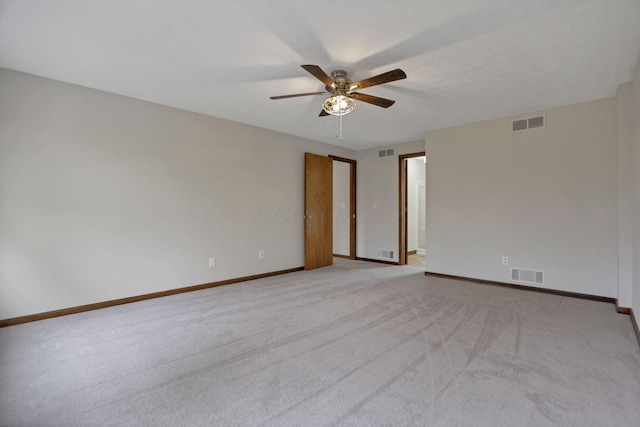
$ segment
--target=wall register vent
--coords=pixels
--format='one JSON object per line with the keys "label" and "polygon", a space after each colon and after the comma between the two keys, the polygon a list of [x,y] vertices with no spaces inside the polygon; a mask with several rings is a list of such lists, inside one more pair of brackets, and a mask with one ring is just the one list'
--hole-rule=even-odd
{"label": "wall register vent", "polygon": [[394,255],[394,251],[390,250],[378,249],[378,256],[385,258],[392,259],[393,259]]}
{"label": "wall register vent", "polygon": [[535,285],[545,285],[545,275],[544,271],[525,269],[515,268],[511,268],[511,280],[515,282],[530,284]]}
{"label": "wall register vent", "polygon": [[395,149],[393,148],[389,148],[387,149],[383,149],[378,151],[378,158],[380,158],[393,157],[395,154]]}
{"label": "wall register vent", "polygon": [[518,132],[530,130],[540,128],[545,128],[545,116],[537,116],[534,117],[517,120],[512,121],[512,132]]}

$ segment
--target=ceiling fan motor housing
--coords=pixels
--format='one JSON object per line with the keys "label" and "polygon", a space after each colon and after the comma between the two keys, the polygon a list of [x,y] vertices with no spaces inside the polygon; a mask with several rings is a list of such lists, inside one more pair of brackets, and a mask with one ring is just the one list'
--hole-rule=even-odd
{"label": "ceiling fan motor housing", "polygon": [[329,92],[333,93],[335,91],[339,91],[343,93],[350,89],[351,80],[347,79],[347,75],[346,71],[342,70],[335,70],[331,72],[331,78],[333,79],[334,83],[330,85],[325,86],[325,89]]}

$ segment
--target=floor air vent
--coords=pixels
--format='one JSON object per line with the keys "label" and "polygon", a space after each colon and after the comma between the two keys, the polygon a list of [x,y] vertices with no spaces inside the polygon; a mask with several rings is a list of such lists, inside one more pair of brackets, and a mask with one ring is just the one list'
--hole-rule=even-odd
{"label": "floor air vent", "polygon": [[393,259],[394,255],[394,251],[390,250],[378,249],[378,256],[385,258]]}
{"label": "floor air vent", "polygon": [[537,116],[534,117],[517,120],[512,121],[512,132],[519,132],[539,128],[544,128],[545,124],[545,116]]}
{"label": "floor air vent", "polygon": [[545,276],[544,271],[526,269],[512,268],[511,271],[511,280],[516,282],[537,285],[544,285],[545,281]]}

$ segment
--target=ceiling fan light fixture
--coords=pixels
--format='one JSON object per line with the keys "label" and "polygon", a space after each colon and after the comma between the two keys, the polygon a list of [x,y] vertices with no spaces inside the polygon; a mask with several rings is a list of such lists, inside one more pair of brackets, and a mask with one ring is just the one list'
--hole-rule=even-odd
{"label": "ceiling fan light fixture", "polygon": [[338,95],[334,95],[330,97],[324,102],[323,107],[324,111],[329,114],[339,116],[347,114],[354,110],[356,106],[356,104],[354,100],[345,95],[340,94]]}

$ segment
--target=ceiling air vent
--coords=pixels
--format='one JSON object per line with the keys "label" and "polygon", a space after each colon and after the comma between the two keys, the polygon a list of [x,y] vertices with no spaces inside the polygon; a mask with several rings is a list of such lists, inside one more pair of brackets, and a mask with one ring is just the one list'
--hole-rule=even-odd
{"label": "ceiling air vent", "polygon": [[545,122],[545,116],[537,116],[534,117],[516,120],[512,121],[512,132],[519,132],[539,128],[544,128]]}
{"label": "ceiling air vent", "polygon": [[395,150],[394,148],[391,148],[387,149],[383,149],[378,151],[378,158],[393,157],[395,154]]}
{"label": "ceiling air vent", "polygon": [[535,285],[545,285],[545,276],[544,271],[541,271],[528,269],[512,268],[511,271],[511,281]]}

